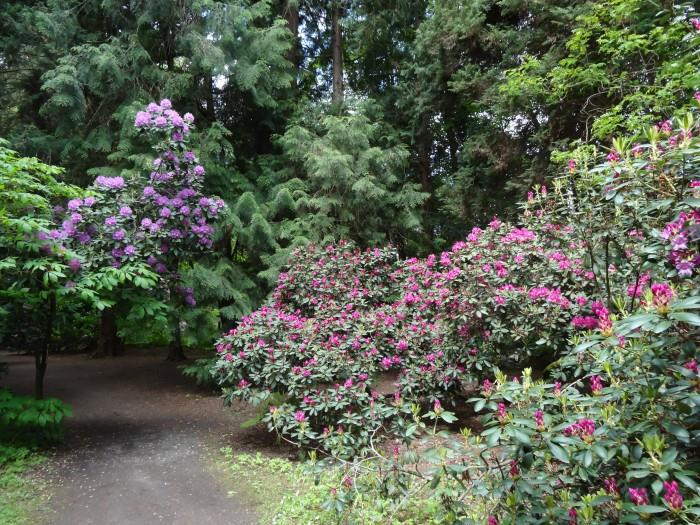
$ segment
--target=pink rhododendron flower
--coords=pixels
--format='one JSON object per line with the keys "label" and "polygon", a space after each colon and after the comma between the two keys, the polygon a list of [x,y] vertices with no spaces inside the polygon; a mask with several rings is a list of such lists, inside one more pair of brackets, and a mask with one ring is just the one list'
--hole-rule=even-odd
{"label": "pink rhododendron flower", "polygon": [[540,429],[542,429],[545,427],[544,420],[544,414],[542,410],[538,409],[537,409],[534,414],[534,418],[536,426]]}
{"label": "pink rhododendron flower", "polygon": [[619,490],[616,479],[611,477],[603,480],[603,486],[605,490],[608,494],[615,495],[619,495]]}
{"label": "pink rhododendron flower", "polygon": [[607,160],[612,163],[618,162],[621,158],[619,154],[619,153],[614,150],[612,150],[607,156]]}
{"label": "pink rhododendron flower", "polygon": [[498,403],[497,413],[497,417],[498,419],[501,423],[505,423],[507,420],[507,416],[508,418],[506,407],[504,403],[500,402],[501,403]]}
{"label": "pink rhododendron flower", "polygon": [[652,303],[660,312],[664,312],[668,310],[668,306],[674,295],[673,289],[666,283],[655,283],[651,285],[652,299]]}
{"label": "pink rhododendron flower", "polygon": [[598,326],[598,318],[589,315],[585,316],[578,315],[571,319],[571,324],[576,328],[580,330],[592,330]]}
{"label": "pink rhododendron flower", "polygon": [[637,505],[648,505],[649,501],[646,488],[629,488],[628,490],[631,501]]}
{"label": "pink rhododendron flower", "polygon": [[511,477],[515,478],[519,476],[520,472],[519,466],[516,460],[511,460],[509,473]]}
{"label": "pink rhododendron flower", "polygon": [[564,434],[567,436],[578,436],[585,440],[589,440],[593,435],[595,431],[595,423],[591,420],[587,418],[582,418],[575,423],[569,426],[564,429]]}
{"label": "pink rhododendron flower", "polygon": [[674,481],[669,481],[667,482],[663,482],[664,492],[663,498],[667,503],[670,508],[675,511],[680,510],[683,506],[683,498],[679,490],[678,482]]}

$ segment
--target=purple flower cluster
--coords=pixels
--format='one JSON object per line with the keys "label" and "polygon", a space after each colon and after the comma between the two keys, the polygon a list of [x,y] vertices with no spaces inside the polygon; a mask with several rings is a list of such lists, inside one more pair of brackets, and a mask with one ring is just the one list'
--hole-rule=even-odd
{"label": "purple flower cluster", "polygon": [[95,180],[95,185],[99,188],[111,190],[122,190],[125,186],[125,182],[123,178],[119,176],[113,177],[102,176],[98,176]]}
{"label": "purple flower cluster", "polygon": [[192,113],[186,113],[183,117],[176,111],[172,109],[172,102],[168,99],[162,99],[160,104],[152,103],[148,104],[146,111],[139,111],[136,115],[134,122],[134,126],[141,129],[157,129],[162,130],[168,128],[172,129],[172,140],[180,142],[183,140],[185,135],[189,133],[191,124],[195,121]]}
{"label": "purple flower cluster", "polygon": [[194,292],[193,288],[189,287],[178,287],[178,291],[181,295],[184,303],[189,306],[192,307],[196,306],[196,301],[194,297]]}
{"label": "purple flower cluster", "polygon": [[[204,168],[198,164],[197,157],[184,143],[194,119],[190,113],[181,116],[172,109],[172,103],[165,98],[160,104],[152,103],[136,115],[134,126],[148,132],[150,136],[162,140],[156,150],[160,152],[153,164],[154,170],[149,177],[134,177],[129,180],[129,192],[124,177],[97,176],[87,198],[69,200],[64,208],[54,210],[62,220],[61,227],[46,233],[47,250],[53,249],[49,242],[64,242],[68,247],[72,241],[90,252],[89,265],[119,267],[127,261],[136,261],[143,258],[157,273],[177,279],[176,269],[181,258],[212,246],[214,230],[213,222],[225,206],[223,200],[202,195]],[[183,302],[192,306],[196,304],[191,289],[183,289]],[[72,271],[77,271],[83,263],[76,259],[68,263]]]}
{"label": "purple flower cluster", "polygon": [[697,229],[700,224],[700,210],[696,209],[690,212],[681,212],[677,219],[667,224],[661,233],[661,237],[670,245],[668,258],[670,263],[675,267],[680,277],[692,277],[694,273],[700,265],[700,252],[698,249]]}

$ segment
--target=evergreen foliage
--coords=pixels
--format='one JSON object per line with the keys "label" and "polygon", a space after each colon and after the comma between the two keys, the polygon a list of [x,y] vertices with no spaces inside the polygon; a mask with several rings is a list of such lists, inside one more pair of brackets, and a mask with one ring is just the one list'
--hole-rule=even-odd
{"label": "evergreen foliage", "polygon": [[[131,178],[149,167],[149,149],[132,125],[134,115],[147,99],[167,97],[196,117],[199,127],[192,137],[205,170],[205,191],[222,195],[231,210],[222,219],[222,236],[203,260],[183,266],[183,276],[205,301],[191,316],[188,330],[210,340],[217,328],[229,327],[262,303],[295,249],[313,243],[350,240],[362,248],[391,244],[405,257],[447,249],[466,230],[499,214],[504,220],[515,215],[515,203],[533,183],[542,184],[552,177],[563,151],[579,141],[605,140],[622,131],[630,131],[686,110],[698,81],[698,28],[694,4],[687,2],[561,0],[549,1],[493,0],[325,0],[321,2],[282,0],[186,0],[177,4],[164,0],[135,3],[118,0],[8,0],[0,8],[0,104],[5,110],[0,132],[21,155],[32,155],[66,168],[60,178],[86,188],[99,176]],[[118,312],[117,325],[156,315],[158,305],[131,296],[134,305]]]}

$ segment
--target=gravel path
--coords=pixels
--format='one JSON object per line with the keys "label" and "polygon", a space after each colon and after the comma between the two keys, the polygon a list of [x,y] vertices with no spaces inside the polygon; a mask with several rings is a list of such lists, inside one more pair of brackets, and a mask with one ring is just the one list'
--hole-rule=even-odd
{"label": "gravel path", "polygon": [[[226,488],[220,485],[208,465],[207,455],[226,444],[238,451],[273,450],[269,435],[262,429],[241,429],[239,424],[253,416],[249,408],[224,409],[220,399],[197,388],[178,370],[176,364],[164,361],[160,352],[134,350],[118,359],[89,359],[82,355],[50,356],[46,379],[46,395],[57,397],[72,405],[74,413],[66,425],[66,438],[47,464],[45,476],[52,491],[51,510],[46,513],[45,525],[141,525],[162,523],[172,525],[248,525],[257,523],[253,508],[243,500],[228,496]],[[2,360],[10,364],[10,373],[6,381],[16,393],[31,393],[33,360],[25,356],[2,356]]]}

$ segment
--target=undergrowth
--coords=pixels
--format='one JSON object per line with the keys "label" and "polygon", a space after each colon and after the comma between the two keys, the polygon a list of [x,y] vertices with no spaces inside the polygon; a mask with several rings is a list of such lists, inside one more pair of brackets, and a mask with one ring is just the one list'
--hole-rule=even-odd
{"label": "undergrowth", "polygon": [[5,525],[30,525],[35,523],[34,516],[42,501],[41,488],[35,480],[29,477],[29,472],[44,460],[43,456],[23,447],[0,445],[0,524]]}
{"label": "undergrowth", "polygon": [[[216,463],[229,489],[229,496],[242,496],[253,505],[262,525],[426,525],[443,523],[445,517],[440,501],[442,494],[433,490],[428,486],[415,488],[414,497],[408,499],[400,498],[398,494],[358,494],[351,505],[335,505],[341,492],[340,487],[349,483],[340,469],[315,469],[312,463],[302,464],[282,458],[268,456],[259,452],[255,454],[235,453],[229,446],[221,449]],[[473,504],[474,517],[483,516],[485,510],[482,502],[475,500]]]}

